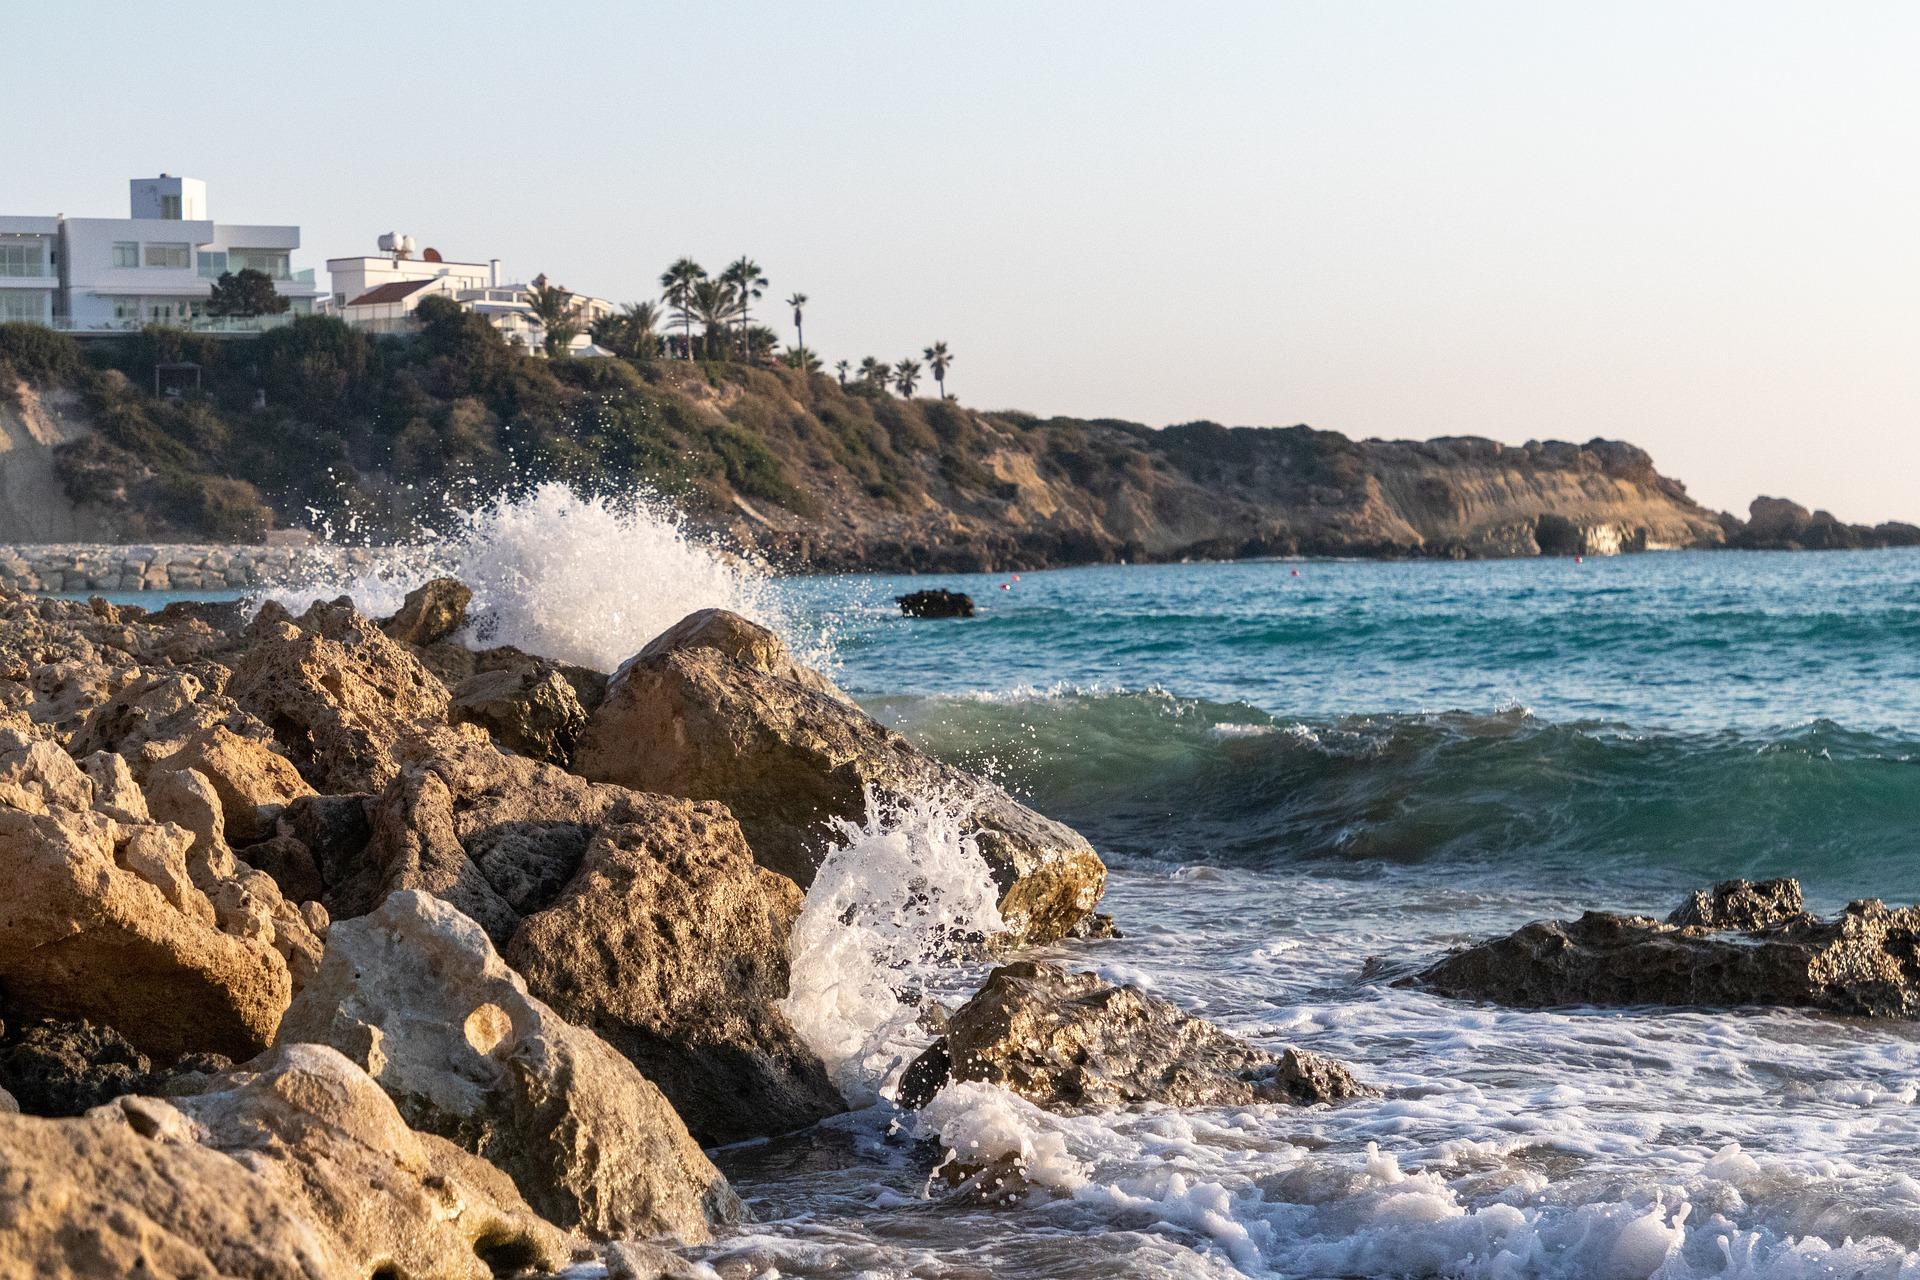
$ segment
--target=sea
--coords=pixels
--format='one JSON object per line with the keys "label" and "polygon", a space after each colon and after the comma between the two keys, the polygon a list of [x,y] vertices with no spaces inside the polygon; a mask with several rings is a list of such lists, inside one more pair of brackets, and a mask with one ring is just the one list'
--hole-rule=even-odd
{"label": "sea", "polygon": [[[1920,1277],[1920,1025],[1751,1009],[1505,1009],[1395,984],[1456,946],[1596,908],[1665,915],[1689,890],[1731,877],[1797,876],[1819,912],[1862,898],[1920,901],[1920,552],[1689,552],[1471,563],[1286,561],[1123,566],[957,576],[784,577],[712,551],[663,514],[546,491],[490,509],[374,580],[302,585],[286,598],[346,591],[379,610],[428,570],[459,572],[478,587],[476,633],[608,669],[691,608],[726,605],[768,622],[876,716],[934,754],[983,773],[1088,837],[1111,868],[1104,904],[1122,936],[1039,947],[1032,955],[1140,987],[1266,1047],[1300,1046],[1344,1061],[1382,1095],[1336,1107],[1143,1108],[1057,1116],[988,1085],[954,1085],[916,1114],[890,1101],[901,1068],[927,1042],[927,1005],[962,1002],[992,961],[950,941],[994,916],[970,833],[933,795],[845,826],[795,931],[790,1016],[827,1060],[854,1107],[809,1131],[714,1151],[754,1218],[694,1255],[720,1276],[1073,1280],[1121,1277]],[[936,585],[967,592],[979,606],[970,620],[905,619],[893,597]],[[999,1195],[951,1187],[945,1166],[998,1161],[1013,1172]]]}

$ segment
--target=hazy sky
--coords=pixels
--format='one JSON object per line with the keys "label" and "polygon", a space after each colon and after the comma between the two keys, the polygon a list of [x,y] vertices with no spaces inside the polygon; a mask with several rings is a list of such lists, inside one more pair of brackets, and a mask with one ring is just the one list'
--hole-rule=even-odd
{"label": "hazy sky", "polygon": [[574,289],[626,300],[648,295],[669,259],[690,253],[714,269],[746,250],[766,268],[774,294],[809,293],[808,339],[826,358],[903,357],[940,338],[957,353],[949,387],[969,404],[1152,422],[1308,423],[1358,436],[1625,437],[1710,504],[1742,510],[1755,493],[1784,494],[1852,519],[1920,518],[1920,12],[1913,3],[1441,3],[787,3],[117,4],[72,1],[8,11],[7,127],[0,129],[0,212],[120,216],[128,177],[166,171],[205,178],[216,220],[302,223],[305,265],[371,249],[378,232],[398,228],[456,258],[502,257],[517,279],[542,270]]}

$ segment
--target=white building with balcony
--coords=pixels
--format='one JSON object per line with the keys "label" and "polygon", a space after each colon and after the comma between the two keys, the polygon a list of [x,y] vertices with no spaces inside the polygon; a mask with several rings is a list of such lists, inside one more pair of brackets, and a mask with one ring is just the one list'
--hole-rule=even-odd
{"label": "white building with balcony", "polygon": [[[384,254],[326,260],[332,286],[332,311],[348,324],[371,332],[408,333],[418,328],[415,310],[426,297],[446,296],[487,319],[510,342],[535,353],[544,349],[545,329],[529,303],[529,284],[503,282],[500,258],[481,262],[449,261],[430,246],[413,257],[413,239],[392,234],[381,238]],[[617,309],[605,299],[574,294],[583,329],[570,346],[577,355],[596,350],[584,329]]]}
{"label": "white building with balcony", "polygon": [[266,274],[290,302],[289,315],[312,313],[325,297],[311,270],[294,271],[291,258],[301,245],[298,226],[221,224],[210,221],[204,181],[165,175],[130,181],[130,218],[0,217],[0,321],[25,320],[80,334],[116,332],[155,324],[214,332],[250,332],[284,322],[284,317],[216,318],[204,314],[211,287],[221,274],[251,268]]}

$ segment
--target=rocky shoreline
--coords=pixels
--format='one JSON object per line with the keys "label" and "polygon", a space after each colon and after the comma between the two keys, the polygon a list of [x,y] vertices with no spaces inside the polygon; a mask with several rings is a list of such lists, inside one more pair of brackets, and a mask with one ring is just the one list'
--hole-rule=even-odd
{"label": "rocky shoreline", "polygon": [[28,594],[226,591],[285,585],[318,568],[352,571],[375,563],[383,553],[381,548],[202,543],[158,544],[53,543],[0,545],[0,591]]}
{"label": "rocky shoreline", "polygon": [[[978,838],[1005,930],[967,944],[1007,952],[1090,926],[1106,872],[1088,842],[975,777],[929,759],[792,658],[774,634],[722,610],[692,614],[610,675],[455,640],[471,593],[439,579],[380,624],[340,600],[303,611],[182,603],[159,611],[11,595],[0,599],[0,854],[11,887],[0,922],[0,1276],[477,1277],[540,1273],[595,1259],[619,1276],[691,1274],[668,1248],[705,1243],[742,1220],[743,1205],[701,1147],[792,1132],[847,1108],[819,1054],[787,1017],[790,940],[831,819],[935,794]],[[1333,1063],[1306,1072],[1149,999],[1139,1038],[1128,1029],[1141,1000],[1086,976],[998,997],[1038,1018],[1137,1043],[1129,1073],[1292,1072],[1280,1094],[1226,1081],[1221,1095],[1336,1101],[1362,1088]],[[1085,1099],[1151,1097],[1144,1084],[1081,1081]]]}

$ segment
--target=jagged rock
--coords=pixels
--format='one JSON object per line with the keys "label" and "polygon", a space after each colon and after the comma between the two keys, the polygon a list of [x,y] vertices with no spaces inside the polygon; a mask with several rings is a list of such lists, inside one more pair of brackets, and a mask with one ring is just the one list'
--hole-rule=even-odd
{"label": "jagged rock", "polygon": [[216,875],[225,875],[233,862],[226,840],[224,812],[213,786],[204,776],[191,769],[163,770],[147,785],[145,796],[154,821],[177,825],[191,833],[196,865],[208,868]]}
{"label": "jagged rock", "polygon": [[0,896],[0,980],[11,1006],[26,1013],[105,1022],[145,1051],[169,1057],[201,1049],[247,1057],[268,1043],[289,1000],[291,983],[286,962],[270,940],[230,934],[214,926],[214,905],[199,906],[197,886],[181,884],[165,849],[171,844],[183,863],[191,836],[176,828],[146,828],[141,857],[122,865],[116,857],[116,843],[130,844],[135,833],[96,812],[60,809],[42,814],[0,807],[0,865],[7,868],[7,892]]}
{"label": "jagged rock", "polygon": [[501,746],[533,759],[565,766],[571,759],[579,735],[586,725],[586,714],[572,685],[555,669],[536,665],[521,670],[501,669],[477,673],[460,682],[453,690],[449,713],[453,722],[479,725]]}
{"label": "jagged rock", "polygon": [[324,891],[344,881],[360,861],[373,835],[369,811],[377,797],[371,795],[358,794],[338,796],[312,795],[290,801],[276,821],[276,833],[298,842],[306,851]]}
{"label": "jagged rock", "polygon": [[95,751],[80,762],[83,770],[94,785],[93,808],[104,815],[125,823],[148,823],[151,818],[145,796],[139,787],[125,758],[114,752]]}
{"label": "jagged rock", "polygon": [[[784,673],[793,663],[773,633],[731,615],[711,618],[688,639],[672,645],[656,641],[616,672],[605,701],[592,713],[576,754],[575,767],[583,776],[640,790],[725,803],[734,812],[758,861],[806,886],[831,843],[833,818],[858,822],[866,817],[869,794],[885,803],[937,797],[963,812],[1003,892],[1000,908],[1014,940],[1035,941],[1057,939],[1094,908],[1104,886],[1105,866],[1080,835],[1014,801],[1000,788],[928,757],[901,737],[829,693]],[[754,641],[720,648],[702,640],[721,629]]]}
{"label": "jagged rock", "polygon": [[380,790],[400,772],[403,745],[418,740],[446,721],[448,697],[445,687],[408,651],[345,603],[316,603],[297,620],[288,621],[283,611],[262,610],[249,630],[250,646],[238,657],[228,691],[237,703],[268,725],[304,778],[318,790],[333,793]]}
{"label": "jagged rock", "polygon": [[598,828],[574,879],[551,905],[525,918],[504,954],[534,992],[572,1022],[594,1031],[621,1052],[664,1092],[704,1146],[799,1129],[845,1108],[820,1059],[803,1041],[777,1005],[788,989],[788,940],[803,895],[790,880],[758,866],[724,806],[635,795],[621,821]]}
{"label": "jagged rock", "polygon": [[1740,879],[1717,883],[1711,890],[1696,890],[1667,918],[1670,924],[1705,928],[1711,930],[1755,930],[1787,921],[1805,913],[1805,907],[1801,887],[1796,880],[1782,878],[1755,883]]}
{"label": "jagged rock", "polygon": [[629,663],[653,660],[676,650],[712,650],[760,672],[826,694],[851,706],[853,701],[822,674],[796,661],[775,632],[726,609],[709,608],[695,611],[649,642]]}
{"label": "jagged rock", "polygon": [[407,595],[399,611],[380,625],[385,633],[398,642],[424,648],[456,633],[464,623],[473,592],[465,584],[454,578],[436,578],[415,589]]}
{"label": "jagged rock", "polygon": [[1920,1016],[1920,908],[1890,909],[1877,900],[1856,901],[1830,922],[1793,908],[1801,901],[1798,883],[1790,880],[1753,885],[1736,880],[1694,895],[1666,920],[1591,911],[1574,921],[1533,922],[1508,936],[1453,953],[1412,980],[1443,994],[1523,1006],[1593,1005],[1758,1006],[1810,1008],[1848,1015],[1909,1018]]}
{"label": "jagged rock", "polygon": [[368,916],[333,924],[321,972],[296,1001],[281,1027],[281,1042],[331,1044],[369,1071],[415,1127],[445,1135],[503,1168],[542,1216],[601,1238],[671,1234],[693,1244],[709,1238],[713,1224],[738,1218],[740,1204],[663,1097],[630,1063],[590,1032],[572,1026],[538,1000],[500,959],[479,927],[446,903],[425,894],[401,891]]}
{"label": "jagged rock", "polygon": [[156,763],[149,772],[149,780],[155,771],[194,768],[211,783],[221,804],[226,838],[235,845],[249,844],[272,833],[274,815],[291,800],[314,793],[292,763],[261,742],[241,737],[222,725],[214,725],[193,735],[178,751]]}
{"label": "jagged rock", "polygon": [[711,1280],[715,1273],[709,1268],[697,1265],[666,1248],[652,1243],[635,1241],[619,1241],[608,1245],[604,1260],[608,1280]]}
{"label": "jagged rock", "polygon": [[14,1110],[40,1116],[74,1116],[128,1093],[162,1094],[174,1091],[182,1081],[198,1079],[231,1068],[231,1060],[216,1054],[192,1054],[157,1065],[112,1028],[86,1021],[18,1017],[10,1013],[0,1032],[0,1082],[16,1101]]}
{"label": "jagged rock", "polygon": [[81,758],[103,749],[126,757],[136,778],[142,779],[153,762],[176,753],[191,739],[216,727],[256,741],[266,739],[268,730],[222,692],[227,675],[225,668],[208,664],[191,671],[164,668],[126,672],[125,682],[91,712],[69,741],[70,750]]}
{"label": "jagged rock", "polygon": [[944,589],[933,589],[913,592],[895,598],[904,616],[916,618],[970,618],[975,615],[976,605],[969,595]]}
{"label": "jagged rock", "polygon": [[1247,1043],[1157,997],[1083,973],[1034,962],[1019,962],[994,969],[976,995],[948,1018],[945,1035],[910,1066],[901,1083],[901,1101],[910,1107],[922,1106],[950,1080],[997,1084],[1049,1110],[1072,1111],[1154,1102],[1180,1107],[1245,1105],[1257,1102],[1333,1103],[1374,1093],[1339,1063],[1294,1048],[1277,1055]]}
{"label": "jagged rock", "polygon": [[352,1276],[479,1280],[524,1269],[556,1270],[572,1256],[567,1238],[531,1213],[502,1174],[442,1139],[411,1132],[378,1087],[334,1050],[300,1044],[264,1055],[239,1071],[212,1078],[203,1093],[166,1100],[129,1095],[76,1120],[0,1115],[0,1276],[56,1280],[138,1275],[156,1280],[308,1280]]}
{"label": "jagged rock", "polygon": [[397,890],[412,889],[436,894],[482,925],[496,945],[504,946],[525,914],[549,903],[576,873],[594,828],[627,803],[632,793],[622,788],[590,783],[555,767],[505,754],[486,742],[446,741],[440,754],[405,767],[371,807],[371,835],[365,851],[324,900],[336,919],[366,914]]}
{"label": "jagged rock", "polygon": [[278,834],[248,846],[245,851],[245,859],[249,865],[271,877],[285,899],[296,902],[324,899],[327,886],[322,878],[312,850],[295,836]]}
{"label": "jagged rock", "polygon": [[20,1114],[21,1109],[14,1097],[5,1088],[0,1088],[0,1115]]}
{"label": "jagged rock", "polygon": [[95,791],[93,782],[58,744],[47,740],[36,740],[0,755],[0,803],[28,813],[45,814],[55,809],[88,810],[93,807]]}

